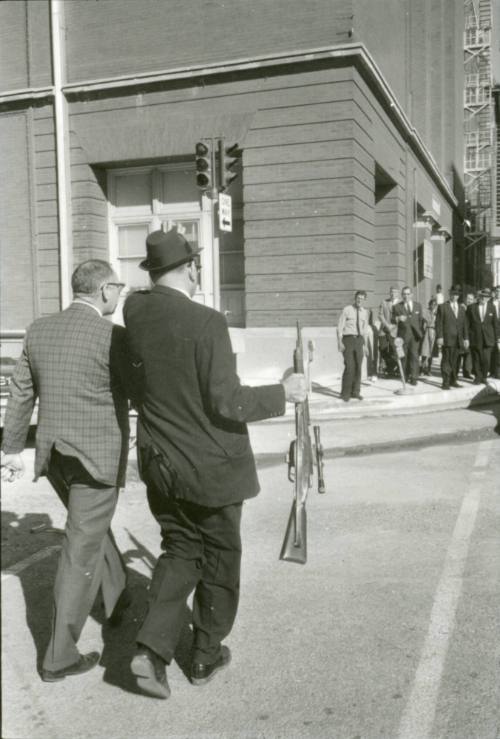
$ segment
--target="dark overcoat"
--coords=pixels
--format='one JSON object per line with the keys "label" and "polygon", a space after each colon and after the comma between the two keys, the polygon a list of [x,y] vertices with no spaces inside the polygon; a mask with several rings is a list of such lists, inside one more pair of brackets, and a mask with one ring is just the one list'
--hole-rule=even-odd
{"label": "dark overcoat", "polygon": [[[397,335],[402,338],[406,344],[412,339],[418,342],[422,339],[425,327],[423,314],[421,304],[412,300],[412,313],[407,312],[403,300],[394,306],[392,312],[393,322],[397,324]],[[407,321],[398,321],[397,318],[404,315]]]}
{"label": "dark overcoat", "polygon": [[464,350],[464,340],[468,340],[468,325],[466,317],[466,311],[463,305],[458,305],[458,315],[456,317],[449,301],[438,306],[436,318],[436,339],[443,339],[443,347],[458,348],[462,351]]}
{"label": "dark overcoat", "polygon": [[252,387],[242,385],[236,373],[235,360],[225,317],[217,311],[197,303],[178,290],[156,285],[151,291],[137,292],[129,296],[124,307],[124,317],[130,349],[142,389],[138,410],[138,455],[152,441],[183,481],[176,491],[177,497],[208,507],[217,507],[236,503],[258,494],[259,488],[254,459],[249,440],[246,423],[280,415],[285,412],[285,393],[281,384]]}
{"label": "dark overcoat", "polygon": [[486,303],[486,312],[483,322],[481,320],[479,304],[475,303],[467,306],[467,311],[468,327],[471,347],[478,349],[494,347],[497,341],[500,337],[500,321],[496,318],[496,314],[494,308],[490,303]]}

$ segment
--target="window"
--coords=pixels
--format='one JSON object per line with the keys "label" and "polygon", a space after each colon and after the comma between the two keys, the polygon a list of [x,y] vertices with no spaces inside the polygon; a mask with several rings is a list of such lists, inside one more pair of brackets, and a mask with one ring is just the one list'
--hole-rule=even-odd
{"label": "window", "polygon": [[[166,165],[108,170],[108,191],[110,226],[110,260],[121,279],[131,290],[149,286],[149,274],[139,268],[139,264],[145,257],[145,243],[148,233],[161,228],[166,231],[175,226],[193,245],[202,247],[201,258],[202,269],[199,275],[199,287],[194,299],[225,312],[230,326],[244,326],[244,265],[241,197],[237,198],[236,206],[233,210],[233,232],[221,234],[220,238],[212,239],[213,206],[210,199],[200,194],[195,182],[194,162],[185,161]],[[238,186],[241,192],[241,176]]]}

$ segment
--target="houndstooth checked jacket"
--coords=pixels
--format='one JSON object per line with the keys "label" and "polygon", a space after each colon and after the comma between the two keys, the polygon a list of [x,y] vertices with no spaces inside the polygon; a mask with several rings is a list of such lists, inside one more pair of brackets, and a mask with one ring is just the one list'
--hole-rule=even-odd
{"label": "houndstooth checked jacket", "polygon": [[125,393],[125,330],[103,319],[91,306],[74,302],[64,311],[35,321],[27,330],[23,352],[12,377],[11,394],[5,416],[2,450],[6,453],[19,453],[24,449],[30,420],[37,396],[39,401],[35,464],[35,480],[45,473],[51,451],[54,446],[60,453],[78,458],[96,481],[112,486],[124,484],[128,447],[128,405]]}

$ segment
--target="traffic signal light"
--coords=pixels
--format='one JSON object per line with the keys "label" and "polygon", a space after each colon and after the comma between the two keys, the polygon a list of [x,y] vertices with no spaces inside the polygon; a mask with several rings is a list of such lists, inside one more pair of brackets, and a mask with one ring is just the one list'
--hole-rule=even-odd
{"label": "traffic signal light", "polygon": [[196,182],[197,186],[202,190],[207,190],[212,188],[212,157],[210,148],[204,142],[198,142],[195,147]]}
{"label": "traffic signal light", "polygon": [[225,148],[223,139],[219,139],[218,148],[218,152],[219,166],[218,170],[219,180],[219,190],[224,191],[231,183],[237,177],[238,173],[234,170],[242,154],[242,151],[236,143]]}

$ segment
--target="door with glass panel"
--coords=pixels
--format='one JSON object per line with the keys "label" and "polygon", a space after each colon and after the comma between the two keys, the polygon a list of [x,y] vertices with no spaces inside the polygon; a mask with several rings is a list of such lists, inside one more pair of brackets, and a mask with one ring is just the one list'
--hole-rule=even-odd
{"label": "door with glass panel", "polygon": [[194,182],[194,169],[186,164],[162,169],[156,168],[109,171],[108,176],[108,190],[110,221],[110,260],[129,290],[150,287],[149,274],[139,268],[139,264],[145,257],[145,243],[148,233],[158,229],[168,230],[175,227],[195,247],[201,246],[203,250],[200,256],[202,269],[200,273],[198,289],[194,299],[213,307],[218,307],[214,289],[214,257],[211,245],[211,211],[210,204],[199,198]]}
{"label": "door with glass panel", "polygon": [[[166,231],[174,227],[191,243],[202,248],[198,290],[195,296],[195,300],[220,310],[226,314],[229,325],[244,326],[243,230],[242,226],[241,205],[233,211],[233,234],[224,234],[222,239],[212,237],[212,204],[208,198],[200,195],[195,183],[194,164],[186,161],[162,166],[109,170],[108,175],[108,191],[110,222],[110,260],[129,290],[149,286],[149,275],[137,266],[145,256],[145,241],[148,233],[161,228]],[[239,187],[241,193],[241,177]]]}

